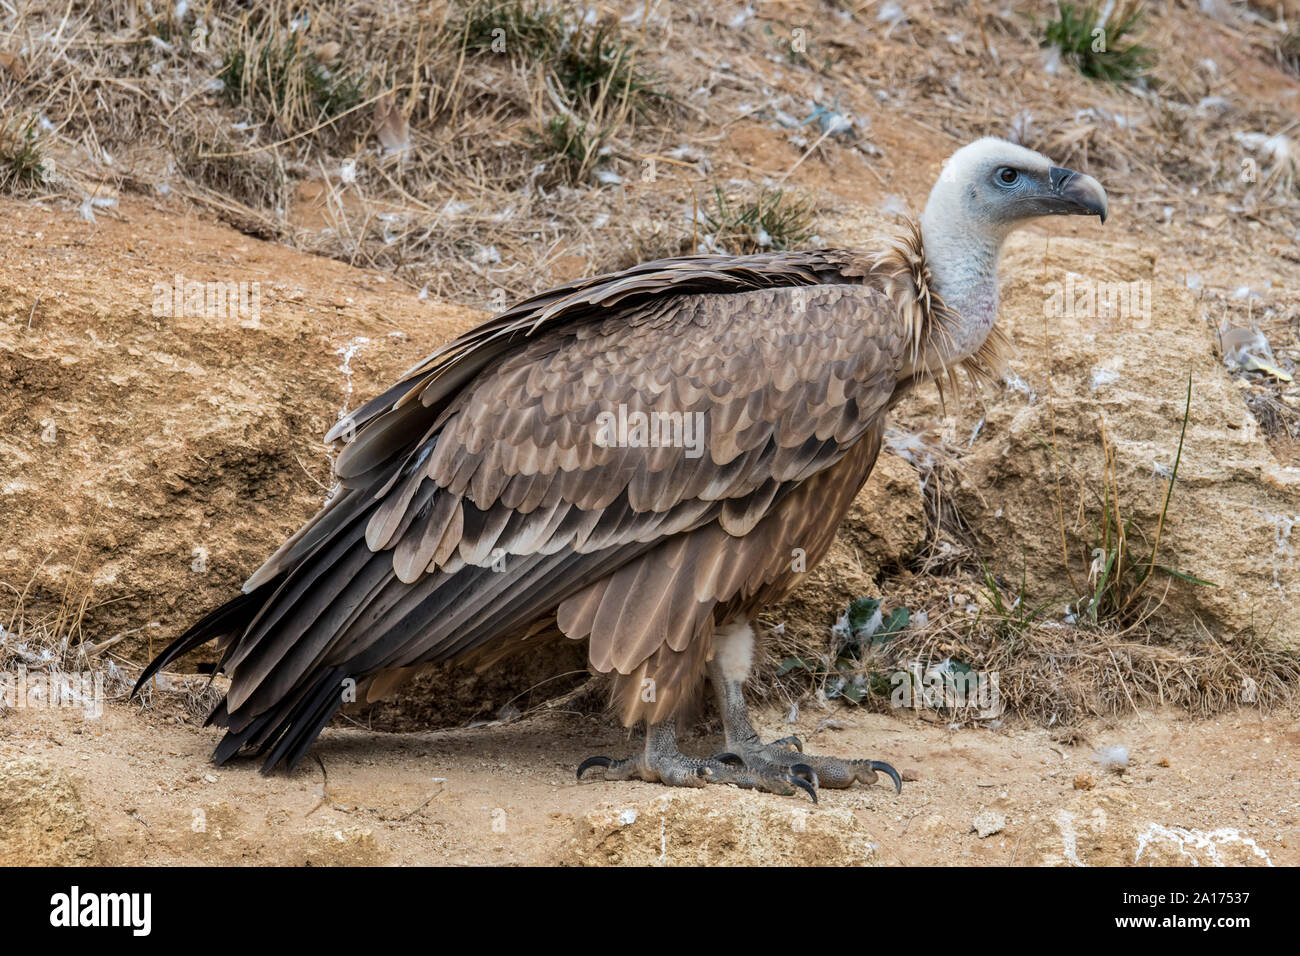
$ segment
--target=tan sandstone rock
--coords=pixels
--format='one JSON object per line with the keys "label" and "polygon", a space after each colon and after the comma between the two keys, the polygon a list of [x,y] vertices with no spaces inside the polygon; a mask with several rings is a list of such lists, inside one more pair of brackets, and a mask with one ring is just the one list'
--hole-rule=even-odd
{"label": "tan sandstone rock", "polygon": [[[1032,602],[1074,597],[1064,573],[1052,452],[1053,428],[1061,465],[1061,500],[1075,579],[1087,581],[1088,522],[1096,518],[1103,471],[1102,428],[1113,440],[1122,515],[1153,538],[1179,439],[1190,373],[1193,388],[1185,443],[1157,561],[1221,586],[1207,587],[1173,580],[1166,597],[1167,609],[1190,626],[1197,617],[1225,638],[1247,629],[1294,643],[1300,638],[1295,616],[1285,612],[1300,591],[1300,571],[1287,532],[1300,515],[1300,470],[1279,466],[1234,383],[1212,351],[1211,332],[1193,295],[1164,274],[1150,253],[1080,240],[1019,238],[1010,244],[1004,263],[1002,322],[1018,350],[1010,365],[1019,386],[991,399],[983,426],[962,463],[963,482],[955,492],[960,509],[984,541],[997,571],[1018,581],[1024,568]],[[1071,280],[1077,297],[1088,283],[1149,283],[1150,296],[1108,316],[1101,304],[1069,306]],[[1152,593],[1163,593],[1168,576],[1158,574]]]}
{"label": "tan sandstone rock", "polygon": [[650,800],[597,809],[579,819],[567,864],[585,865],[702,866],[708,865],[855,866],[882,864],[873,835],[852,810],[801,805],[769,795],[723,787],[675,790]]}
{"label": "tan sandstone rock", "polygon": [[76,785],[62,769],[39,759],[19,754],[0,756],[0,866],[62,866],[95,864],[97,855],[97,840]]}
{"label": "tan sandstone rock", "polygon": [[1117,786],[1082,792],[1064,806],[1040,815],[1030,824],[1025,842],[1029,849],[1026,860],[1036,865],[1081,866],[1270,866],[1269,853],[1252,839],[1230,826],[1195,828],[1162,819],[1163,809],[1144,806],[1139,797]]}

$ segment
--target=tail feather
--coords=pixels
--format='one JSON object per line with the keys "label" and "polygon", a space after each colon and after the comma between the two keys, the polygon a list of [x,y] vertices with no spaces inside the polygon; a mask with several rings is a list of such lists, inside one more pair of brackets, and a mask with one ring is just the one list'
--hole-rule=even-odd
{"label": "tail feather", "polygon": [[[311,706],[302,717],[293,721],[263,765],[262,773],[267,774],[282,760],[291,773],[321,731],[342,705],[341,670],[333,669],[318,686],[317,690],[305,699]],[[259,755],[267,745],[263,744],[259,749]]]}
{"label": "tail feather", "polygon": [[[258,756],[271,752],[260,772],[267,775],[282,760],[291,771],[343,702],[342,683],[345,671],[336,667],[328,670],[298,693],[227,732],[213,754],[214,763],[222,765],[246,747],[254,748]],[[229,724],[229,714],[223,714],[212,721],[219,726]]]}
{"label": "tail feather", "polygon": [[210,612],[174,641],[155,658],[144,670],[132,689],[132,696],[139,692],[142,686],[163,667],[192,650],[214,639],[222,638],[229,639],[244,630],[260,611],[268,596],[280,584],[280,578],[275,578],[253,591],[241,594]]}
{"label": "tail feather", "polygon": [[[343,702],[342,686],[343,672],[341,668],[331,668],[296,693],[256,716],[246,713],[231,715],[224,697],[209,714],[204,724],[229,728],[213,754],[214,763],[222,765],[247,746],[255,748],[259,756],[273,749],[261,772],[267,774],[282,760],[291,771]],[[245,632],[283,582],[282,573],[250,592],[241,594],[210,612],[169,645],[145,669],[132,690],[132,696],[162,668],[192,650],[217,638],[222,645]]]}

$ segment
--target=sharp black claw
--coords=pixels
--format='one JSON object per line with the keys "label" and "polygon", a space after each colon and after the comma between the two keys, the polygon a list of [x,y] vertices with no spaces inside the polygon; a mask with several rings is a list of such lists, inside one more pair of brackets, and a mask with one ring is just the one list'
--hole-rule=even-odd
{"label": "sharp black claw", "polygon": [[592,756],[583,761],[578,767],[576,773],[577,779],[581,780],[584,772],[592,767],[601,767],[607,769],[613,765],[615,761],[612,758],[604,756]]}
{"label": "sharp black claw", "polygon": [[811,798],[815,805],[818,803],[818,799],[815,784],[807,780],[800,776],[796,776],[792,773],[789,777],[790,782],[804,790]]}
{"label": "sharp black claw", "polygon": [[732,766],[745,766],[744,760],[737,754],[730,752],[725,752],[715,755],[712,760]]}
{"label": "sharp black claw", "polygon": [[802,742],[797,735],[791,735],[774,742],[774,745],[780,746],[791,745],[797,752],[804,753],[803,749]]}
{"label": "sharp black claw", "polygon": [[793,776],[807,780],[816,789],[819,785],[819,781],[816,772],[810,765],[802,763],[792,765],[789,769],[789,773]]}
{"label": "sharp black claw", "polygon": [[897,771],[890,765],[886,763],[872,760],[870,764],[872,770],[884,772],[892,779],[897,793],[901,794],[901,778]]}

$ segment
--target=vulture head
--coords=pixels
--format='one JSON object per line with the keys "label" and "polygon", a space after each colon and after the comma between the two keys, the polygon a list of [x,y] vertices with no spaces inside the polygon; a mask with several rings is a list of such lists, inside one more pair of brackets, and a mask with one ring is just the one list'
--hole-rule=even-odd
{"label": "vulture head", "polygon": [[1004,240],[1016,227],[1039,217],[1066,215],[1097,215],[1103,223],[1108,215],[1108,201],[1103,187],[1091,176],[1054,165],[1040,153],[997,138],[982,138],[958,150],[947,160],[921,217],[922,240],[934,290],[963,317],[962,327],[951,330],[951,342],[941,360],[947,365],[976,353],[992,328],[997,312],[997,261]]}

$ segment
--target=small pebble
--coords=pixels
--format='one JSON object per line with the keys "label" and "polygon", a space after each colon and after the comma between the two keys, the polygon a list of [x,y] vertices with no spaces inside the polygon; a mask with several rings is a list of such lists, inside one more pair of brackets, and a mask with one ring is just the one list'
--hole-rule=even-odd
{"label": "small pebble", "polygon": [[981,839],[986,838],[1002,831],[1007,823],[1006,817],[1001,813],[991,810],[986,810],[975,816],[972,822],[972,828]]}

